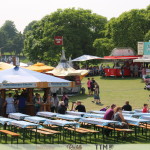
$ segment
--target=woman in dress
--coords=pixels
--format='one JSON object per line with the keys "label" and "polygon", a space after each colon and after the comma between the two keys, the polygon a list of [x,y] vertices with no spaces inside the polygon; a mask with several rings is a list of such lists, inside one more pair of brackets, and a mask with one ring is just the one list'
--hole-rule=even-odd
{"label": "woman in dress", "polygon": [[14,104],[14,100],[11,93],[9,93],[7,98],[6,99],[5,103],[6,107],[6,114],[13,113],[15,113],[16,112]]}

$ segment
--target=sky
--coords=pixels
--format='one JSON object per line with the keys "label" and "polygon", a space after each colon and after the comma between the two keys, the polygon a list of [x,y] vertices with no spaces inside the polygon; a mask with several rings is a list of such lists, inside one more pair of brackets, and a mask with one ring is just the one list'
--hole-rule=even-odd
{"label": "sky", "polygon": [[60,8],[62,9],[75,7],[76,8],[90,9],[94,13],[107,17],[109,19],[113,17],[117,17],[122,13],[126,11],[128,11],[132,9],[140,9],[145,8],[150,4],[150,0],[0,0],[0,26],[2,26],[6,20],[10,20],[14,21],[15,24],[17,29],[22,32],[27,25],[32,21],[35,20],[39,20],[43,18],[44,16],[53,12]]}

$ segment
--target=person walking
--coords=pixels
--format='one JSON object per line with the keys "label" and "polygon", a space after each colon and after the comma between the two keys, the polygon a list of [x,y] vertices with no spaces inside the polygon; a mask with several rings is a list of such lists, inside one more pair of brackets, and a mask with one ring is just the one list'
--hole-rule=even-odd
{"label": "person walking", "polygon": [[15,113],[16,112],[14,104],[14,100],[11,93],[9,93],[8,96],[5,101],[6,109],[6,114],[8,115],[10,113]]}

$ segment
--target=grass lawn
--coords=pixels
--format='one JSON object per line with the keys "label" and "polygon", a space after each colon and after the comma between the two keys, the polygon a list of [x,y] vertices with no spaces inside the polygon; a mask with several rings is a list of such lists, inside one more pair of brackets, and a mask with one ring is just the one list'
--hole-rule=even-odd
{"label": "grass lawn", "polygon": [[[86,88],[86,95],[82,95],[71,97],[70,100],[71,101],[81,100],[86,107],[87,110],[98,110],[108,105],[115,104],[118,106],[123,106],[125,102],[126,101],[128,100],[134,109],[138,108],[142,108],[144,103],[148,103],[149,105],[149,91],[145,90],[144,89],[145,83],[142,82],[141,78],[110,78],[102,78],[98,76],[94,77],[94,78],[99,85],[100,85],[100,89],[101,105],[95,105],[97,104],[90,102],[93,100],[93,96],[89,96],[87,95],[88,93],[86,82],[87,82],[87,78],[84,78],[82,82],[84,87]],[[71,102],[70,105],[71,107]]]}

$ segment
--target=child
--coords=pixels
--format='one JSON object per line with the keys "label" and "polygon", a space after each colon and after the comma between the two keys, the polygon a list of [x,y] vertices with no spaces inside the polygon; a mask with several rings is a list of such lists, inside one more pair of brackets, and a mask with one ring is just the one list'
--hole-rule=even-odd
{"label": "child", "polygon": [[144,106],[142,112],[144,113],[148,113],[149,110],[148,105],[149,104],[144,104]]}

